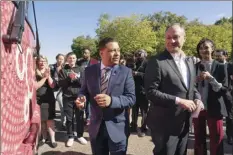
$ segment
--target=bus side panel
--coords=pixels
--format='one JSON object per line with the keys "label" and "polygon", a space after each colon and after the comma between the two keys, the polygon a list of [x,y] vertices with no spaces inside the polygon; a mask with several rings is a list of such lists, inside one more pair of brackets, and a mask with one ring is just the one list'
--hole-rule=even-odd
{"label": "bus side panel", "polygon": [[[36,102],[35,77],[35,61],[33,57],[33,53],[35,45],[33,35],[31,30],[25,20],[25,27],[22,42],[20,46],[15,44],[11,45],[4,44],[1,38],[1,106],[1,145],[2,153],[7,155],[20,154],[26,155],[27,154],[31,154],[33,147],[34,144],[23,144],[24,139],[28,136],[32,123],[40,124],[40,112],[39,107]],[[11,1],[1,1],[1,20],[1,35],[7,34],[7,31],[10,24],[11,17],[14,17],[13,12],[16,12],[16,8]]]}

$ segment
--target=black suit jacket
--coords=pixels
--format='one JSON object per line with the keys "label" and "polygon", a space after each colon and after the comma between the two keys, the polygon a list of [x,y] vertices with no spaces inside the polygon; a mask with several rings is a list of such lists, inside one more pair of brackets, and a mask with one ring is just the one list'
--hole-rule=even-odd
{"label": "black suit jacket", "polygon": [[134,71],[138,72],[137,73],[137,75],[134,75],[135,85],[136,96],[141,95],[145,96],[143,95],[145,95],[144,86],[144,80],[145,70],[147,65],[147,61],[146,59],[141,62],[139,63],[136,63],[136,67]]}
{"label": "black suit jacket", "polygon": [[[226,95],[227,87],[227,75],[224,64],[218,62],[214,60],[211,66],[211,70],[210,74],[215,78],[217,82],[222,84],[223,85],[221,89],[217,92],[215,92],[210,84],[209,85],[208,95],[207,102],[207,107],[208,115],[212,117],[218,117],[227,116],[227,112],[224,100],[224,96]],[[200,62],[196,64],[196,68],[199,68]]]}
{"label": "black suit jacket", "polygon": [[197,99],[201,99],[199,94],[195,86],[195,80],[196,76],[195,67],[192,57],[188,57],[185,59],[186,65],[188,69],[189,79],[189,88],[186,87],[181,74],[179,71],[177,66],[172,56],[168,51],[164,51],[164,52],[158,55],[151,58],[148,63],[145,74],[145,89],[147,97],[151,101],[151,105],[148,114],[148,118],[147,122],[149,128],[156,130],[161,133],[168,133],[174,135],[178,135],[184,130],[185,123],[189,122],[190,114],[188,111],[183,109],[175,103],[176,96],[185,99],[193,100]]}
{"label": "black suit jacket", "polygon": [[233,97],[233,78],[232,80],[233,72],[233,62],[229,62],[228,64],[227,62],[227,67],[228,81],[228,87],[231,94]]}
{"label": "black suit jacket", "polygon": [[226,106],[228,114],[228,117],[232,119],[233,119],[233,80],[231,76],[233,76],[233,64],[232,62],[230,63],[226,63],[227,68],[228,86],[227,84],[228,90],[226,91],[225,100]]}

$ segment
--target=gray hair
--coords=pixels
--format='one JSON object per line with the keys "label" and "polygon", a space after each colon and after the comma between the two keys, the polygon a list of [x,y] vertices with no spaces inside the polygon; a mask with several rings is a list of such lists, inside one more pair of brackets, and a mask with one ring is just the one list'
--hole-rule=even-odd
{"label": "gray hair", "polygon": [[183,32],[185,37],[186,33],[185,32],[185,27],[179,23],[174,23],[172,24],[167,26],[165,33],[169,30],[168,29],[176,27],[179,27]]}

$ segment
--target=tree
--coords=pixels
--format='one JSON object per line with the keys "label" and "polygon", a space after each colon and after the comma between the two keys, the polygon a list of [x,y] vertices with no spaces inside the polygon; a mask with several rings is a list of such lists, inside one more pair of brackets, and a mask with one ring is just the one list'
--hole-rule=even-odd
{"label": "tree", "polygon": [[102,33],[102,31],[105,31],[107,26],[109,25],[110,21],[110,15],[109,15],[105,13],[106,14],[101,14],[98,20],[98,24],[97,22],[98,28],[96,29],[96,33],[97,35]]}
{"label": "tree", "polygon": [[112,37],[119,41],[122,53],[128,56],[138,49],[145,49],[149,55],[161,52],[165,49],[165,33],[167,26],[175,23],[179,23],[185,26],[186,32],[186,41],[184,45],[183,49],[187,55],[197,55],[196,47],[199,41],[203,38],[208,38],[214,41],[216,45],[216,48],[220,48],[225,49],[232,54],[232,17],[228,18],[224,17],[218,20],[212,25],[206,25],[199,21],[199,19],[195,19],[189,22],[185,16],[180,16],[176,14],[169,12],[161,12],[163,11],[148,15],[132,15],[129,17],[118,17],[113,19],[107,14],[102,14],[98,21],[98,27],[96,30],[97,36],[98,37],[94,39],[88,36],[80,36],[73,40],[72,49],[80,58],[82,51],[83,47],[88,46],[93,50],[93,56],[98,57],[99,55],[96,47],[100,39],[104,37]]}
{"label": "tree", "polygon": [[232,24],[232,17],[228,18],[226,17],[222,17],[222,18],[216,21],[215,24],[216,25],[221,25],[228,24]]}
{"label": "tree", "polygon": [[183,25],[187,23],[187,18],[184,16],[179,16],[176,14],[169,12],[165,12],[162,11],[155,13],[151,15],[151,14],[148,15],[143,18],[146,19],[150,21],[151,21],[153,28],[154,31],[158,31],[162,26],[163,29],[164,25],[166,27],[171,24],[178,23],[182,24]]}
{"label": "tree", "polygon": [[224,25],[212,25],[209,27],[209,31],[208,34],[209,38],[213,40],[215,42],[216,48],[219,48],[227,50],[229,53],[227,54],[231,55],[232,53],[232,23],[230,24],[225,23]]}
{"label": "tree", "polygon": [[81,35],[83,36],[78,36],[77,38],[73,39],[73,42],[71,46],[72,51],[77,55],[77,58],[83,57],[82,56],[83,49],[87,47],[91,49],[92,53],[92,54],[96,53],[96,39],[92,38],[89,36],[85,36]]}
{"label": "tree", "polygon": [[196,18],[193,20],[188,22],[186,25],[190,25],[188,26],[193,25],[204,25],[201,21],[200,22],[198,18]]}
{"label": "tree", "polygon": [[164,51],[165,47],[165,33],[167,26],[168,26],[175,23],[179,23],[182,25],[188,24],[187,23],[187,18],[184,16],[180,16],[176,14],[169,12],[165,12],[161,11],[153,14],[149,14],[149,15],[143,17],[143,19],[148,20],[151,22],[151,26],[153,27],[153,30],[156,34],[157,44],[155,45],[155,49],[153,54]]}
{"label": "tree", "polygon": [[156,33],[157,45],[156,43],[155,50],[157,52],[162,52],[165,48],[165,33],[167,26],[176,23],[180,23],[180,24],[185,26],[186,32],[186,41],[183,48],[187,55],[196,55],[196,47],[199,41],[203,38],[208,38],[212,40],[216,43],[216,47],[218,48],[222,48],[228,50],[231,54],[232,50],[232,17],[230,18],[223,18],[217,21],[216,21],[215,25],[205,25],[197,19],[188,22],[186,17],[184,16],[179,16],[170,12],[164,12],[160,11],[162,12],[158,12],[151,15],[144,16],[144,19],[150,20],[153,28],[153,29]]}
{"label": "tree", "polygon": [[222,25],[198,25],[191,25],[186,28],[186,41],[183,48],[187,55],[197,55],[196,47],[199,41],[203,38],[207,38],[213,40],[215,44],[216,48],[226,49],[229,53],[229,54],[232,53],[232,24],[226,24]]}
{"label": "tree", "polygon": [[185,41],[183,49],[187,55],[193,56],[197,56],[197,54],[196,47],[199,42],[202,38],[209,38],[208,35],[208,26],[204,25],[188,25],[186,28],[186,41]]}
{"label": "tree", "polygon": [[101,39],[105,37],[112,37],[116,39],[119,43],[120,44],[121,52],[126,55],[130,55],[131,54],[135,51],[139,49],[143,49],[147,51],[149,53],[154,51],[155,50],[156,40],[156,34],[152,29],[152,27],[150,21],[146,20],[142,20],[141,16],[133,15],[129,17],[118,17],[112,20],[110,20],[109,16],[105,14],[101,16],[98,23],[99,27],[96,31],[98,38]]}

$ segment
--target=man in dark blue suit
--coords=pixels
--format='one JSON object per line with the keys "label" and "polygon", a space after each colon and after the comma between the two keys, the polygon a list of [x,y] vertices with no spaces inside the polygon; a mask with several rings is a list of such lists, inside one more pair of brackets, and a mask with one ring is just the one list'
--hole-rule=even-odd
{"label": "man in dark blue suit", "polygon": [[127,109],[132,107],[135,103],[135,86],[131,70],[123,65],[119,65],[120,55],[120,49],[117,41],[112,38],[105,38],[99,42],[99,47],[100,55],[102,60],[100,64],[96,64],[86,68],[84,76],[83,84],[77,99],[76,102],[77,107],[84,108],[86,100],[89,100],[91,104],[91,115],[89,128],[89,132],[91,143],[92,151],[94,155],[109,155],[109,151],[111,155],[126,155],[128,141],[129,129],[129,117]]}

